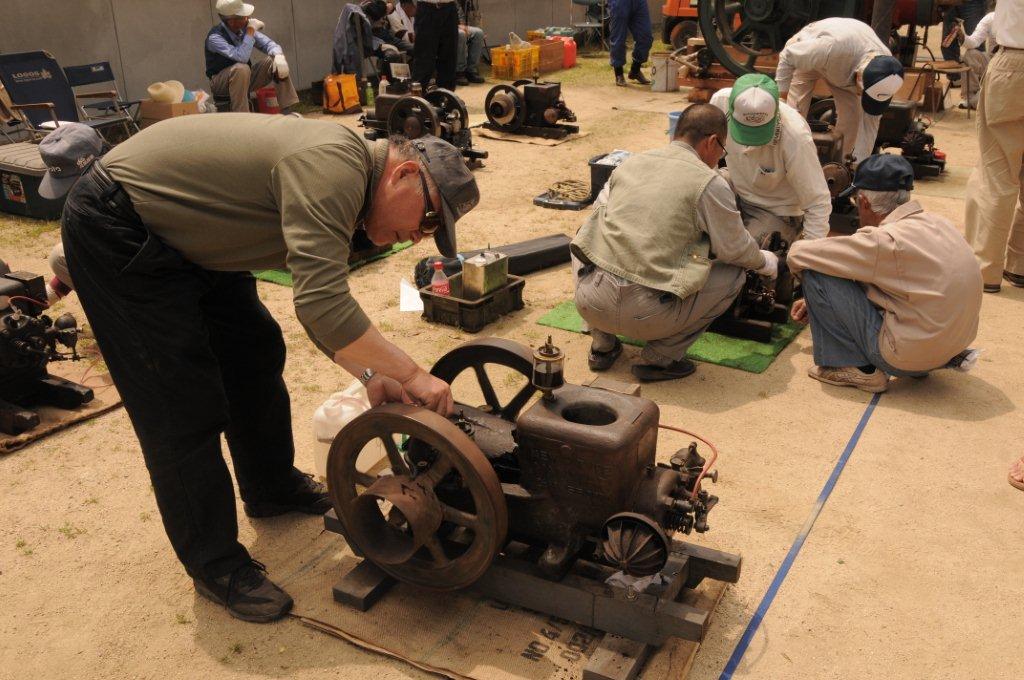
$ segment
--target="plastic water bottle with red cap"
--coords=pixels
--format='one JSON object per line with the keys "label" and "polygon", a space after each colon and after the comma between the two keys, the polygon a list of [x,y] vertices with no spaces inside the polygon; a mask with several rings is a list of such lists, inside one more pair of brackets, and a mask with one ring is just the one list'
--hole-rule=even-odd
{"label": "plastic water bottle with red cap", "polygon": [[433,293],[439,295],[450,296],[450,282],[443,270],[444,263],[439,260],[434,262],[434,272],[432,276],[430,286]]}

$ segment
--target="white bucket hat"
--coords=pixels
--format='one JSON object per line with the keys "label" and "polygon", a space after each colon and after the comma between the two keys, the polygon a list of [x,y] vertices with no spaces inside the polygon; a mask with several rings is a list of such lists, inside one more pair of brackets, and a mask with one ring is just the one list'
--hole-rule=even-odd
{"label": "white bucket hat", "polygon": [[254,6],[250,4],[242,2],[242,0],[217,0],[216,7],[216,11],[219,15],[227,17],[237,16],[242,17],[247,17],[252,15],[254,11]]}
{"label": "white bucket hat", "polygon": [[152,83],[147,89],[150,99],[155,102],[162,103],[180,103],[183,99],[185,90],[184,86],[180,81],[174,80]]}

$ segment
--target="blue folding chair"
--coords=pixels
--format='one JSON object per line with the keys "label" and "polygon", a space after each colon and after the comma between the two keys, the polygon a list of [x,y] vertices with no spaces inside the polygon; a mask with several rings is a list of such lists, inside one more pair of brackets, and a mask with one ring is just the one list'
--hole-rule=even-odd
{"label": "blue folding chair", "polygon": [[[116,90],[76,94],[63,69],[47,51],[0,54],[0,79],[12,102],[12,110],[21,115],[29,129],[37,136],[44,136],[62,123],[77,122],[88,125],[105,137],[112,127],[121,128],[127,135],[139,130],[126,102],[121,101]],[[79,99],[100,99],[100,111],[108,114],[94,117],[84,109],[80,112],[77,103]],[[108,64],[105,71],[101,69],[97,74],[113,76]]]}

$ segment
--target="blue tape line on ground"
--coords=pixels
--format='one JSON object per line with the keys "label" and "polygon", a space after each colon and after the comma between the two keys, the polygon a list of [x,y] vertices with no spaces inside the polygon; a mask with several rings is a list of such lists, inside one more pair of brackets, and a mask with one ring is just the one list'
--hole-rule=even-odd
{"label": "blue tape line on ground", "polygon": [[857,444],[882,394],[875,394],[866,408],[856,428],[823,488],[810,514],[790,549],[721,674],[719,680],[731,680],[748,647],[801,549],[823,507],[833,490],[845,466]]}

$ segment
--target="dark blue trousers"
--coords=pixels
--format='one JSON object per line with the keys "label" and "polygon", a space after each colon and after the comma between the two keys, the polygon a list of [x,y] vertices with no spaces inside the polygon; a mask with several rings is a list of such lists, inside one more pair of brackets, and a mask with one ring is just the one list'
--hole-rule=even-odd
{"label": "dark blue trousers", "polygon": [[621,67],[625,65],[627,32],[632,35],[634,42],[632,57],[633,63],[642,64],[647,60],[653,40],[651,21],[646,0],[609,0],[608,4],[610,20],[610,37],[611,43],[610,62],[613,67]]}

